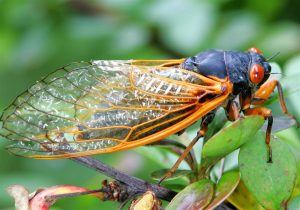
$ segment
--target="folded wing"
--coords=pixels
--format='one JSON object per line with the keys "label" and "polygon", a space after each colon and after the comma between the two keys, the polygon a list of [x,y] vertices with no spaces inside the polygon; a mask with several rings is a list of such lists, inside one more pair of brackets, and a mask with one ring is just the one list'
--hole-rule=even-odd
{"label": "folded wing", "polygon": [[117,151],[153,142],[177,132],[193,123],[207,113],[221,104],[228,97],[230,86],[228,82],[205,77],[189,71],[174,67],[164,67],[160,65],[147,66],[134,61],[113,61],[101,60],[99,61],[75,63],[58,70],[34,85],[27,91],[18,97],[11,106],[6,109],[1,118],[1,124],[0,134],[6,138],[12,140],[12,144],[8,147],[10,151],[19,155],[37,158],[62,158],[98,154]]}

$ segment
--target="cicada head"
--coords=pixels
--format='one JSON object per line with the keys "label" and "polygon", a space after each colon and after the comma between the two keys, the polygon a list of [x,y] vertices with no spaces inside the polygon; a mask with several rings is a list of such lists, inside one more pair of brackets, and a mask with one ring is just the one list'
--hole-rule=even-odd
{"label": "cicada head", "polygon": [[255,48],[250,48],[248,51],[249,55],[250,53],[251,61],[249,67],[249,81],[254,85],[260,86],[261,85],[270,77],[271,71],[271,66],[264,56],[263,56],[261,51],[259,49]]}

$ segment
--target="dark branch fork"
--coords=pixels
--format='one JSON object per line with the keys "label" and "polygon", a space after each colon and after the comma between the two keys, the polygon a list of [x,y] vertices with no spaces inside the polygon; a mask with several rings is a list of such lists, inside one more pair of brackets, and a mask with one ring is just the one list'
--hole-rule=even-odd
{"label": "dark branch fork", "polygon": [[[129,196],[135,197],[137,194],[141,194],[149,190],[153,191],[158,198],[164,200],[169,201],[173,200],[172,199],[177,193],[173,191],[166,188],[160,186],[156,184],[152,184],[145,181],[132,176],[130,176],[120,171],[97,160],[87,156],[83,157],[75,158],[72,158],[72,160],[82,165],[97,171],[110,177],[126,185]],[[226,203],[221,203],[217,208],[216,206],[216,210],[234,210],[235,208],[227,205]],[[93,192],[95,191],[90,191]]]}
{"label": "dark branch fork", "polygon": [[132,176],[130,176],[122,172],[117,170],[112,167],[105,164],[100,161],[94,159],[90,157],[79,157],[77,158],[72,158],[72,160],[80,164],[97,171],[108,176],[109,177],[121,182],[122,183],[126,184],[128,187],[128,191],[132,196],[134,195],[143,193],[149,190],[153,191],[157,197],[164,200],[169,201],[177,194],[173,191],[160,186],[156,184],[152,184],[145,181]]}

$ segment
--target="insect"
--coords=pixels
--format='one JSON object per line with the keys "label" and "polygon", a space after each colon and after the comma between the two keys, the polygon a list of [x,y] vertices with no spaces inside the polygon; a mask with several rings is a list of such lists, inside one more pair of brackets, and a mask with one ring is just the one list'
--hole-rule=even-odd
{"label": "insect", "polygon": [[[163,60],[104,60],[76,63],[66,66],[49,75],[22,94],[5,110],[1,117],[1,125],[0,134],[6,138],[12,140],[12,144],[8,148],[10,152],[27,157],[45,159],[68,158],[114,152],[156,142],[172,134],[178,133],[202,118],[201,128],[197,135],[183,155],[187,153],[199,138],[205,135],[208,125],[212,121],[215,111],[220,107],[224,108],[230,121],[238,119],[241,113],[245,115],[261,115],[267,120],[266,143],[269,149],[269,162],[273,161],[270,143],[270,136],[273,119],[271,110],[263,107],[249,107],[253,105],[259,105],[266,101],[275,88],[278,88],[281,107],[284,113],[292,117],[287,110],[284,100],[281,86],[279,82],[275,80],[267,81],[271,72],[271,67],[267,60],[257,48],[252,48],[246,52],[213,50],[205,51],[187,59]],[[238,98],[240,106],[236,103]]]}

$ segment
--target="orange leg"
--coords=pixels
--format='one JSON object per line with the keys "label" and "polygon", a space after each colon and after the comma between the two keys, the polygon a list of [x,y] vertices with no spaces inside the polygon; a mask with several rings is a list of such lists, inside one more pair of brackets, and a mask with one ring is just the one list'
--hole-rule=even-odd
{"label": "orange leg", "polygon": [[233,121],[234,121],[240,118],[240,112],[237,102],[233,101],[226,107],[226,112],[228,120]]}
{"label": "orange leg", "polygon": [[180,164],[186,157],[200,138],[204,136],[206,133],[207,132],[209,123],[213,120],[214,113],[211,114],[213,115],[209,114],[203,117],[201,124],[201,128],[197,133],[197,135],[190,143],[186,148],[179,158],[178,158],[176,162],[168,172],[159,180],[158,184],[159,184],[167,178],[169,178],[176,170]]}
{"label": "orange leg", "polygon": [[178,158],[176,162],[168,172],[159,180],[158,184],[159,184],[167,178],[169,178],[176,170],[180,164],[186,157],[189,153],[193,147],[202,136],[199,131],[197,134],[197,135],[190,143],[186,148],[179,158]]}
{"label": "orange leg", "polygon": [[250,108],[251,105],[252,95],[250,91],[249,91],[244,95],[240,94],[239,97],[240,104],[241,110],[244,110]]}
{"label": "orange leg", "polygon": [[278,80],[271,80],[263,84],[255,94],[253,99],[252,100],[251,104],[256,105],[258,105],[264,103],[269,97],[276,87],[277,87],[278,92],[279,96],[279,99],[282,111],[285,114],[296,121],[297,125],[297,127],[299,127],[299,123],[295,117],[291,114],[288,112],[286,104],[284,99],[282,87]]}
{"label": "orange leg", "polygon": [[258,105],[264,103],[269,97],[276,87],[279,82],[276,80],[270,80],[262,85],[256,92],[252,101],[251,104]]}
{"label": "orange leg", "polygon": [[272,163],[272,149],[270,144],[271,136],[271,132],[273,121],[272,111],[271,110],[264,107],[257,107],[255,108],[251,108],[244,110],[245,115],[258,115],[262,116],[267,120],[268,120],[267,128],[266,133],[266,137],[265,141],[268,147],[268,163]]}

